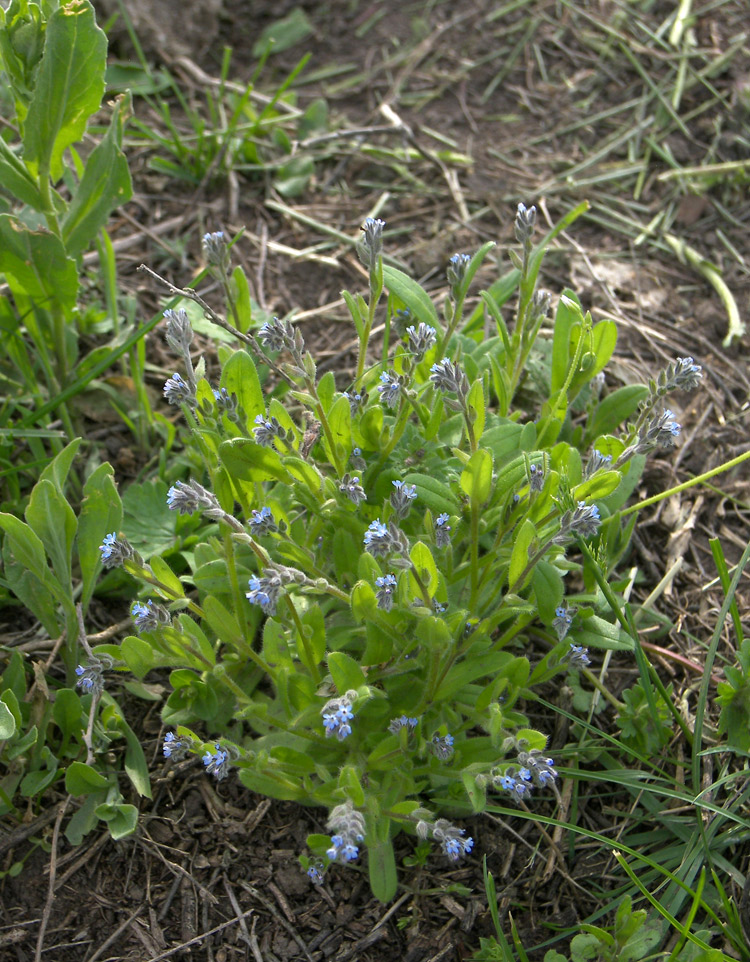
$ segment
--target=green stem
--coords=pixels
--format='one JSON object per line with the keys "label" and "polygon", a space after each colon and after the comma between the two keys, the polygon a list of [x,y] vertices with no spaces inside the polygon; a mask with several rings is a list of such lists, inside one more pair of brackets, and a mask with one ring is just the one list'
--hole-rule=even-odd
{"label": "green stem", "polygon": [[741,455],[713,469],[670,489],[663,491],[658,494],[643,500],[620,512],[621,518],[660,501],[686,490],[730,469],[742,463],[750,458],[750,449]]}
{"label": "green stem", "polygon": [[294,621],[301,644],[304,649],[308,667],[313,677],[314,685],[319,686],[321,679],[321,675],[308,638],[299,617],[298,613],[291,597],[287,594],[285,599],[293,621]]}

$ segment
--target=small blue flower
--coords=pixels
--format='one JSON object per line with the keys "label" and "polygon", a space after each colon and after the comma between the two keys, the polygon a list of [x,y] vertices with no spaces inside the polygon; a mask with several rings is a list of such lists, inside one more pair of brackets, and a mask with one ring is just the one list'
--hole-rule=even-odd
{"label": "small blue flower", "polygon": [[196,401],[196,395],[194,385],[187,381],[185,381],[179,373],[175,373],[165,382],[163,390],[163,395],[171,405],[178,405],[185,403],[195,407]]}
{"label": "small blue flower", "polygon": [[393,606],[393,597],[397,584],[397,578],[392,574],[387,574],[383,576],[375,579],[376,588],[380,589],[376,592],[377,607],[387,612],[391,610]]}
{"label": "small blue flower", "polygon": [[450,516],[446,513],[441,513],[435,520],[435,540],[437,549],[447,547],[450,543],[450,535],[451,527],[448,523]]}
{"label": "small blue flower", "polygon": [[324,873],[318,865],[312,864],[308,867],[306,874],[314,885],[318,886],[323,884],[324,880]]}
{"label": "small blue flower", "polygon": [[380,376],[381,383],[376,387],[381,396],[381,402],[388,407],[393,407],[397,404],[402,388],[402,384],[400,379],[395,373],[387,372],[382,372]]}
{"label": "small blue flower", "polygon": [[458,295],[459,289],[465,277],[469,265],[471,261],[471,256],[466,254],[454,254],[450,259],[446,272],[446,276],[454,297]]}
{"label": "small blue flower", "polygon": [[339,491],[344,494],[357,506],[366,500],[366,494],[358,476],[351,477],[347,472],[341,480],[339,484]]}
{"label": "small blue flower", "polygon": [[419,718],[403,715],[399,717],[392,719],[388,727],[388,731],[395,734],[405,727],[410,735],[415,730],[419,722]]}
{"label": "small blue flower", "polygon": [[177,737],[175,733],[170,731],[165,733],[163,741],[163,757],[178,761],[186,757],[189,752],[189,745],[186,741]]}
{"label": "small blue flower", "polygon": [[448,734],[441,736],[434,734],[430,743],[429,747],[433,754],[441,761],[447,761],[454,755],[454,739],[452,735]]}
{"label": "small blue flower", "polygon": [[578,608],[574,607],[561,606],[555,609],[555,617],[551,624],[557,635],[560,642],[566,637],[572,624],[574,616]]}
{"label": "small blue flower", "polygon": [[570,667],[576,669],[586,667],[591,664],[588,652],[588,648],[576,645],[571,643],[569,651],[567,655],[567,660]]}
{"label": "small blue flower", "polygon": [[256,426],[253,430],[255,443],[265,447],[271,447],[276,438],[283,440],[286,436],[286,431],[281,426],[277,418],[273,417],[266,419],[262,414],[258,414],[254,420]]}
{"label": "small blue flower", "polygon": [[215,743],[215,752],[206,751],[202,760],[208,774],[214,774],[218,782],[222,780],[228,773],[231,764],[228,751],[221,748],[221,744]]}
{"label": "small blue flower", "polygon": [[371,272],[375,269],[382,251],[382,234],[386,223],[381,219],[368,217],[361,229],[363,234],[357,245],[357,253],[364,266]]}
{"label": "small blue flower", "polygon": [[271,509],[267,506],[263,506],[260,510],[252,509],[252,517],[249,523],[254,537],[257,536],[278,531],[278,526],[273,516]]}
{"label": "small blue flower", "polygon": [[472,850],[474,843],[471,837],[464,839],[465,830],[452,825],[445,819],[438,819],[431,829],[432,837],[440,843],[442,851],[451,861],[455,861]]}
{"label": "small blue flower", "polygon": [[411,502],[417,498],[417,491],[415,485],[408,485],[400,480],[394,480],[392,483],[395,489],[391,494],[390,498],[390,502],[396,516],[400,520],[406,519],[411,506]]}
{"label": "small blue flower", "polygon": [[259,578],[253,575],[248,582],[249,590],[246,594],[247,599],[254,604],[258,604],[267,615],[271,616],[275,614],[281,585],[273,585],[267,577]]}
{"label": "small blue flower", "polygon": [[229,267],[229,252],[223,230],[204,234],[202,238],[202,249],[207,262],[212,266],[220,268],[223,272]]}
{"label": "small blue flower", "polygon": [[116,532],[112,532],[104,537],[103,542],[99,547],[101,554],[101,561],[105,569],[108,569],[121,566],[127,560],[134,559],[138,560],[136,553],[125,537],[119,539]]}
{"label": "small blue flower", "polygon": [[343,392],[343,396],[346,397],[350,405],[350,413],[353,418],[357,413],[366,403],[368,396],[367,392]]}
{"label": "small blue flower", "polygon": [[408,335],[409,347],[417,362],[421,361],[428,350],[429,350],[436,344],[436,329],[428,325],[423,322],[419,322],[417,329],[412,325],[407,328],[406,333]]}

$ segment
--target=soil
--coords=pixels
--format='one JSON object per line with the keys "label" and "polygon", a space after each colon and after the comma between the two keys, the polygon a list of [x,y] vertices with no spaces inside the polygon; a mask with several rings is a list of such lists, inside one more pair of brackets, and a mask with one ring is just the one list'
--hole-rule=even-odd
{"label": "soil", "polygon": [[[649,100],[644,119],[630,103],[667,75],[673,53],[647,44],[644,34],[616,2],[506,4],[504,15],[494,20],[495,2],[456,0],[450,4],[330,2],[301,4],[314,29],[307,39],[270,59],[258,89],[271,90],[308,50],[313,54],[297,99],[301,109],[324,96],[332,131],[391,126],[390,130],[342,137],[332,149],[319,145],[314,180],[300,197],[280,197],[269,175],[181,189],[143,167],[136,174],[137,196],[124,212],[119,236],[139,235],[119,256],[120,282],[137,296],[145,317],[159,309],[160,293],[134,269],[141,261],[185,284],[203,230],[246,231],[236,250],[254,284],[253,297],[267,314],[302,311],[306,342],[344,382],[352,364],[352,333],[339,291],[364,289],[365,277],[350,246],[332,241],[328,228],[351,235],[374,209],[388,222],[388,251],[440,299],[449,257],[493,239],[505,270],[516,203],[537,204],[542,227],[550,226],[585,196],[593,202],[590,214],[557,240],[545,263],[542,286],[556,293],[570,285],[597,317],[614,317],[621,331],[616,358],[606,374],[613,385],[645,380],[676,356],[693,355],[705,369],[703,390],[676,398],[684,438],[677,452],[651,460],[635,495],[643,499],[747,451],[748,337],[724,348],[728,319],[715,290],[662,242],[652,244],[622,232],[627,217],[676,235],[719,267],[745,318],[750,301],[747,235],[750,219],[746,180],[727,178],[711,183],[664,177],[671,169],[747,158],[750,72],[746,47],[685,92],[678,111],[684,125],[670,124]],[[391,906],[372,900],[364,867],[329,873],[323,887],[313,887],[296,862],[309,833],[325,831],[323,812],[255,797],[232,778],[214,784],[196,761],[163,765],[158,712],[124,699],[152,763],[154,799],[141,801],[138,834],[115,844],[105,832],[91,834],[78,849],[52,834],[58,808],[28,812],[37,846],[19,877],[1,880],[0,960],[32,960],[54,865],[54,894],[40,958],[65,962],[158,962],[163,959],[371,962],[458,962],[471,956],[492,929],[482,875],[483,856],[497,886],[500,918],[507,933],[511,916],[532,961],[543,958],[542,943],[595,912],[614,863],[593,847],[549,834],[532,820],[484,815],[465,824],[476,843],[471,857],[456,865],[435,855],[424,867],[402,871],[403,886]],[[642,512],[628,563],[641,571],[632,598],[643,601],[679,558],[683,565],[656,603],[652,658],[677,691],[690,693],[702,675],[702,651],[722,602],[708,539],[720,537],[729,565],[736,563],[750,536],[750,474],[745,466]],[[291,2],[226,0],[214,48],[195,51],[195,64],[212,78],[219,75],[222,42],[233,46],[232,77],[247,81],[257,60],[251,49],[263,29],[301,5]],[[693,4],[696,50],[713,61],[731,47],[748,22],[744,1]],[[610,801],[593,784],[580,793],[578,818],[597,831],[612,828]],[[5,824],[0,871],[26,852],[24,826]],[[115,438],[111,446],[122,485],[142,467]],[[657,32],[675,6],[658,0],[635,18]],[[198,102],[204,91],[190,66],[175,60],[169,65]],[[733,661],[736,639],[727,624],[719,651]],[[655,146],[638,172],[622,173],[645,155],[641,144],[653,133]],[[117,619],[100,607],[92,612],[96,631]],[[741,612],[750,612],[747,576],[736,595]],[[395,174],[394,155],[408,148],[417,153]],[[398,864],[414,850],[411,839],[399,839]],[[557,728],[549,752],[565,745],[566,730]],[[493,265],[477,277],[476,291],[493,279]],[[651,113],[659,116],[636,137],[632,130]],[[737,852],[737,870],[748,871],[747,849]],[[632,683],[631,665],[621,665],[622,688]],[[172,217],[180,220],[166,235],[155,229]],[[146,352],[158,357],[160,338],[150,337]],[[438,156],[445,149],[468,158],[466,163]],[[306,260],[288,254],[319,245]],[[545,696],[556,703],[566,692],[548,691]],[[318,230],[289,211],[323,225]]]}

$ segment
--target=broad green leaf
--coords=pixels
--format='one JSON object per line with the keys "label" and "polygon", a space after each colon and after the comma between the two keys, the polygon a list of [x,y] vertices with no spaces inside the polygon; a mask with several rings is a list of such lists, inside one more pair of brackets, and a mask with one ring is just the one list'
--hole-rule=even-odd
{"label": "broad green leaf", "polygon": [[93,811],[98,818],[106,822],[110,836],[116,841],[135,832],[138,820],[138,809],[131,804],[122,802],[114,803],[106,802],[97,806]]}
{"label": "broad green leaf", "polygon": [[489,496],[492,484],[492,472],[493,462],[492,455],[486,450],[480,448],[472,454],[467,465],[460,478],[460,484],[462,489],[475,505],[480,506],[486,502]]}
{"label": "broad green leaf", "polygon": [[621,424],[627,421],[636,411],[640,403],[648,394],[648,388],[644,385],[626,385],[607,395],[597,406],[587,424],[585,435],[584,446],[590,445],[592,440],[599,435],[611,433]]}
{"label": "broad green leaf", "polygon": [[442,481],[435,478],[431,475],[422,473],[410,472],[404,479],[404,484],[413,484],[417,487],[418,503],[424,502],[436,516],[441,513],[460,514],[460,506],[454,490]]}
{"label": "broad green leaf", "polygon": [[542,559],[535,565],[532,576],[532,583],[541,621],[549,625],[555,617],[555,609],[561,605],[564,595],[564,586],[561,573],[556,567],[549,562]]}
{"label": "broad green leaf", "polygon": [[234,352],[224,364],[220,382],[220,386],[226,388],[229,394],[235,394],[245,418],[245,430],[249,435],[252,431],[255,417],[259,414],[265,414],[265,402],[256,367],[250,355],[245,350],[239,350]]}
{"label": "broad green leaf", "polygon": [[[409,556],[417,575],[432,598],[438,585],[438,573],[436,565],[431,552],[427,545],[421,542],[417,542],[411,549]],[[419,590],[417,584],[413,581],[413,587],[419,596]]]}
{"label": "broad green leaf", "polygon": [[124,762],[124,769],[133,786],[141,797],[152,798],[148,766],[139,738],[123,718],[119,727],[125,737],[127,744]]}
{"label": "broad green leaf", "polygon": [[219,448],[219,457],[231,476],[254,482],[273,480],[279,480],[289,483],[289,476],[278,453],[272,448],[262,446],[248,439],[239,438],[223,442]]}
{"label": "broad green leaf", "polygon": [[80,437],[72,440],[46,465],[40,475],[40,479],[51,481],[60,493],[64,494],[65,485],[74,460],[82,441]]}
{"label": "broad green leaf", "polygon": [[122,495],[123,523],[129,542],[146,560],[172,549],[174,545],[177,520],[177,513],[167,509],[168,484],[161,479],[157,478],[140,484],[131,484]]}
{"label": "broad green leaf", "polygon": [[83,176],[74,193],[62,224],[62,234],[68,254],[77,255],[89,247],[95,239],[99,231],[106,223],[112,210],[127,202],[132,195],[132,186],[127,159],[121,149],[124,124],[131,109],[129,93],[120,97],[115,105],[109,128],[103,139],[87,158]]}
{"label": "broad green leaf", "polygon": [[365,805],[365,796],[360,777],[356,767],[352,765],[344,765],[339,773],[338,785],[343,797],[350,799],[355,807],[360,808]]}
{"label": "broad green leaf", "polygon": [[43,543],[30,526],[11,514],[0,513],[0,528],[6,533],[6,543],[10,548],[17,562],[33,574],[43,583],[47,581],[51,574],[47,564],[46,554]]}
{"label": "broad green leaf", "polygon": [[319,606],[315,605],[307,609],[300,618],[307,641],[307,646],[303,645],[300,638],[298,640],[297,649],[300,659],[310,670],[314,667],[309,664],[308,649],[312,654],[315,666],[323,661],[326,651],[326,639],[325,624],[323,614]]}
{"label": "broad green leaf", "polygon": [[232,272],[231,281],[234,291],[235,321],[241,333],[246,334],[252,325],[252,301],[249,286],[245,272],[241,266],[237,265]]}
{"label": "broad green leaf", "polygon": [[40,794],[56,779],[58,770],[58,761],[46,744],[41,750],[40,757],[44,763],[44,767],[27,773],[20,784],[19,790],[22,797],[33,798]]}
{"label": "broad green leaf", "polygon": [[408,307],[415,318],[433,328],[440,334],[441,326],[433,303],[426,291],[415,281],[405,273],[391,266],[383,265],[384,282],[390,293],[397,297]]}
{"label": "broad green leaf", "polygon": [[61,242],[56,236],[45,230],[32,230],[11,214],[1,214],[0,219],[0,270],[14,280],[16,285],[42,309],[58,303],[67,313],[75,306],[78,291],[78,276],[74,260],[67,255]]}
{"label": "broad green leaf", "polygon": [[54,721],[62,731],[64,738],[69,739],[74,738],[79,739],[87,724],[87,718],[78,695],[73,689],[64,688],[57,691],[52,707],[52,713]]}
{"label": "broad green leaf", "polygon": [[236,616],[211,594],[203,600],[202,607],[206,621],[212,630],[223,644],[229,645],[237,649],[242,649],[244,645],[244,640],[241,629]]}
{"label": "broad green leaf", "polygon": [[74,761],[68,766],[65,776],[65,788],[68,793],[75,796],[87,795],[105,789],[109,783],[107,779],[91,766],[79,761]]}
{"label": "broad green leaf", "polygon": [[528,574],[520,581],[527,567],[529,560],[529,550],[536,537],[536,527],[528,517],[521,526],[519,531],[515,534],[508,575],[508,583],[511,590],[516,592],[522,588]]}
{"label": "broad green leaf", "polygon": [[474,436],[477,440],[481,438],[484,430],[485,422],[485,410],[484,389],[482,379],[478,378],[472,385],[467,400],[469,409],[474,412],[475,417],[472,425]]}
{"label": "broad green leaf", "polygon": [[[339,454],[347,455],[352,448],[351,409],[348,399],[341,395],[333,404],[328,417],[328,422],[334,444]],[[335,463],[334,452],[330,452],[327,438],[321,434],[330,460]]]}
{"label": "broad green leaf", "polygon": [[300,7],[295,7],[287,16],[272,23],[265,27],[253,46],[252,55],[256,58],[262,58],[269,48],[271,53],[280,53],[292,47],[313,33],[313,27],[305,11]]}
{"label": "broad green leaf", "polygon": [[575,501],[600,499],[606,497],[616,490],[621,480],[621,475],[619,471],[603,471],[599,470],[594,476],[578,485],[572,491],[572,496]]}
{"label": "broad green leaf", "polygon": [[342,652],[330,652],[327,659],[329,669],[339,694],[343,695],[347,691],[351,689],[355,690],[366,683],[366,679],[359,664],[350,656]]}
{"label": "broad green leaf", "polygon": [[358,623],[362,623],[367,621],[375,616],[377,609],[377,603],[374,590],[368,581],[358,581],[353,587],[351,595],[351,607],[353,616]]}
{"label": "broad green leaf", "polygon": [[379,901],[386,903],[392,900],[397,890],[397,875],[394,850],[390,840],[369,843],[367,849],[369,869],[369,879],[372,892]]}
{"label": "broad green leaf", "polygon": [[44,211],[44,204],[37,183],[21,160],[16,155],[4,139],[0,136],[0,182],[5,190],[23,203],[28,205],[38,211]]}
{"label": "broad green leaf", "polygon": [[123,508],[119,493],[113,477],[114,473],[112,466],[107,461],[97,467],[88,478],[83,488],[83,499],[78,520],[77,551],[82,580],[81,604],[86,612],[95,585],[101,558],[99,547],[105,534],[119,530],[122,523]]}
{"label": "broad green leaf", "polygon": [[13,714],[4,701],[0,701],[0,740],[8,740],[14,735],[16,728],[16,722]]}
{"label": "broad green leaf", "polygon": [[106,63],[107,37],[96,23],[93,7],[87,0],[70,0],[52,13],[47,23],[44,51],[24,128],[24,159],[33,175],[50,176],[55,183],[63,174],[62,155],[66,148],[83,137],[89,117],[99,109],[104,91],[104,74]]}
{"label": "broad green leaf", "polygon": [[167,598],[172,599],[181,598],[185,596],[185,592],[181,582],[164,560],[160,556],[156,555],[149,560],[151,567],[155,576],[161,584],[165,586],[166,590],[164,593]]}
{"label": "broad green leaf", "polygon": [[4,563],[4,577],[11,591],[40,622],[50,637],[57,637],[64,626],[59,617],[58,603],[63,604],[65,595],[59,583],[48,568],[42,579],[38,578],[23,564],[16,561],[12,552],[9,557],[6,540]]}
{"label": "broad green leaf", "polygon": [[136,678],[141,679],[158,664],[163,663],[147,639],[136,636],[128,636],[122,641],[120,649],[122,659]]}
{"label": "broad green leaf", "polygon": [[571,289],[565,289],[560,297],[555,316],[552,354],[550,392],[550,397],[554,398],[564,385],[568,372],[570,361],[570,346],[571,330],[575,324],[583,324],[583,314],[578,297]]}
{"label": "broad green leaf", "polygon": [[46,549],[58,580],[65,589],[71,589],[72,548],[78,524],[75,513],[66,500],[49,480],[39,480],[33,489],[25,513],[26,521],[39,537]]}

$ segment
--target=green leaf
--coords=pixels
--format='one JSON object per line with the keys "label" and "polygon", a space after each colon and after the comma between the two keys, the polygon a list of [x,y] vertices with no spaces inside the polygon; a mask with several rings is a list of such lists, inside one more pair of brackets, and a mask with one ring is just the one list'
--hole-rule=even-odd
{"label": "green leaf", "polygon": [[32,230],[11,214],[1,214],[0,219],[0,272],[4,272],[19,288],[41,308],[47,308],[53,304],[59,304],[66,312],[70,312],[76,303],[78,291],[78,276],[74,260],[67,256],[62,243],[56,236],[45,230]]}
{"label": "green leaf", "polygon": [[244,640],[239,623],[233,612],[229,610],[212,595],[208,595],[204,600],[202,606],[206,621],[209,626],[223,644],[227,644],[237,649],[242,649],[244,645]]}
{"label": "green leaf", "polygon": [[71,590],[72,547],[78,524],[74,511],[50,480],[39,480],[33,489],[25,513],[26,520],[45,546],[58,580],[65,590]]}
{"label": "green leaf", "polygon": [[224,364],[220,382],[220,386],[226,388],[229,394],[235,394],[245,418],[245,430],[249,435],[252,431],[255,417],[259,414],[265,414],[265,402],[256,367],[250,355],[245,350],[239,350],[234,352]]}
{"label": "green leaf", "polygon": [[369,867],[369,877],[372,893],[379,901],[386,903],[392,900],[397,890],[397,876],[394,849],[390,840],[386,840],[368,844],[367,850]]}
{"label": "green leaf", "polygon": [[120,731],[124,734],[127,744],[124,762],[124,769],[133,786],[141,797],[152,798],[148,766],[139,738],[123,718],[119,726]]}
{"label": "green leaf", "polygon": [[492,475],[493,459],[488,450],[478,449],[471,456],[467,465],[460,478],[460,485],[465,494],[470,497],[475,505],[480,506],[486,502],[490,493],[492,482]]}
{"label": "green leaf", "polygon": [[454,491],[448,485],[428,474],[410,472],[404,479],[404,484],[412,484],[416,485],[419,502],[424,502],[436,516],[441,513],[460,514],[460,505]]}
{"label": "green leaf", "polygon": [[[438,585],[438,571],[429,547],[421,542],[417,542],[411,549],[409,556],[419,578],[431,597],[433,597]],[[411,581],[415,591],[419,596],[419,589],[415,581]]]}
{"label": "green leaf", "polygon": [[564,289],[558,302],[555,319],[552,352],[550,394],[551,399],[559,392],[565,383],[570,362],[570,345],[571,331],[575,324],[583,324],[583,312],[577,295],[571,289]]}
{"label": "green leaf", "polygon": [[[333,440],[339,454],[348,454],[352,448],[351,405],[348,399],[341,395],[333,404],[328,417],[329,426]],[[331,462],[336,463],[335,452],[330,451],[327,437],[323,436],[324,446]]]}
{"label": "green leaf", "polygon": [[66,148],[83,137],[89,117],[98,110],[103,96],[107,46],[106,35],[96,24],[93,6],[86,0],[70,0],[51,14],[47,23],[44,51],[24,128],[24,159],[32,174],[59,180],[63,172],[62,155]]}
{"label": "green leaf", "polygon": [[48,567],[43,543],[31,527],[13,515],[0,513],[0,527],[6,534],[6,540],[15,558],[22,566],[35,575],[40,582],[45,583],[51,578],[51,573]]}
{"label": "green leaf", "polygon": [[68,253],[76,255],[88,248],[95,239],[99,231],[106,223],[112,210],[127,202],[132,197],[132,186],[127,159],[121,149],[124,124],[127,116],[131,112],[130,93],[117,99],[107,133],[86,160],[83,176],[74,193],[62,224],[62,235]]}
{"label": "green leaf", "polygon": [[44,211],[44,204],[37,183],[21,160],[16,155],[4,139],[0,136],[0,182],[5,190],[23,203],[28,205],[38,211]]}
{"label": "green leaf", "polygon": [[185,597],[184,587],[178,578],[164,560],[160,556],[156,555],[149,561],[155,577],[168,589],[168,596],[175,599]]}
{"label": "green leaf", "polygon": [[270,53],[280,53],[292,47],[313,33],[313,27],[307,15],[301,7],[295,7],[287,16],[271,24],[264,29],[254,44],[252,52],[253,57],[258,58],[262,57],[270,47]]}
{"label": "green leaf", "polygon": [[469,409],[474,412],[475,416],[473,423],[473,430],[475,438],[481,438],[484,430],[485,420],[485,410],[484,389],[482,379],[477,379],[472,385],[467,400]]}
{"label": "green leaf", "polygon": [[168,484],[162,480],[158,478],[139,484],[131,484],[122,495],[123,523],[130,543],[146,560],[174,548],[177,513],[167,509]]}
{"label": "green leaf", "polygon": [[65,739],[80,738],[81,734],[85,729],[87,718],[78,695],[73,689],[64,688],[57,691],[52,707],[52,715],[55,722],[61,730]]}
{"label": "green leaf", "polygon": [[136,636],[127,636],[122,642],[120,648],[121,656],[127,667],[137,678],[141,679],[161,662],[152,645],[144,638]]}
{"label": "green leaf", "polygon": [[351,607],[354,620],[361,624],[368,621],[376,615],[377,607],[377,602],[375,593],[369,582],[363,581],[358,581],[354,586],[351,593]]}
{"label": "green leaf", "polygon": [[0,701],[0,740],[8,740],[14,735],[16,728],[16,722],[13,714],[4,701]]}
{"label": "green leaf", "polygon": [[536,528],[533,522],[527,518],[520,527],[514,538],[508,576],[509,589],[515,592],[523,588],[526,581],[519,583],[529,562],[529,550],[536,537]]}
{"label": "green leaf", "polygon": [[97,467],[88,478],[83,489],[83,499],[78,520],[77,549],[82,581],[81,601],[84,612],[88,609],[88,605],[95,586],[100,564],[101,555],[98,549],[105,534],[119,530],[122,523],[123,508],[119,493],[113,477],[114,471],[111,465],[106,462]]}
{"label": "green leaf", "polygon": [[109,834],[115,841],[132,834],[137,829],[138,815],[138,809],[133,805],[121,802],[115,803],[106,802],[94,808],[94,813],[98,818],[107,823]]}
{"label": "green leaf", "polygon": [[542,623],[550,624],[555,616],[555,609],[561,605],[564,595],[564,586],[561,573],[554,565],[542,559],[535,565],[532,575],[532,583],[537,606]]}
{"label": "green leaf", "polygon": [[79,761],[74,761],[68,766],[65,776],[65,788],[68,793],[75,796],[88,795],[106,788],[109,784],[108,780],[91,766]]}
{"label": "green leaf", "polygon": [[348,655],[342,652],[330,652],[327,659],[328,667],[338,691],[341,695],[351,689],[356,690],[366,683],[366,678],[359,664]]}
{"label": "green leaf", "polygon": [[384,282],[390,293],[399,298],[410,310],[416,319],[434,328],[439,333],[441,329],[436,310],[429,296],[421,286],[405,273],[385,264],[383,270]]}
{"label": "green leaf", "polygon": [[234,298],[236,315],[235,319],[238,329],[245,335],[252,325],[252,299],[246,274],[241,266],[237,265],[232,272],[231,281],[234,291]]}
{"label": "green leaf", "polygon": [[604,434],[609,434],[621,424],[629,419],[636,411],[640,403],[648,394],[648,388],[644,385],[635,384],[621,387],[606,396],[597,406],[588,422],[585,435],[584,447],[588,447],[597,436]]}
{"label": "green leaf", "polygon": [[255,482],[271,480],[279,480],[289,483],[289,476],[278,453],[272,448],[262,446],[248,439],[240,438],[223,442],[219,447],[219,457],[231,475],[243,480]]}

